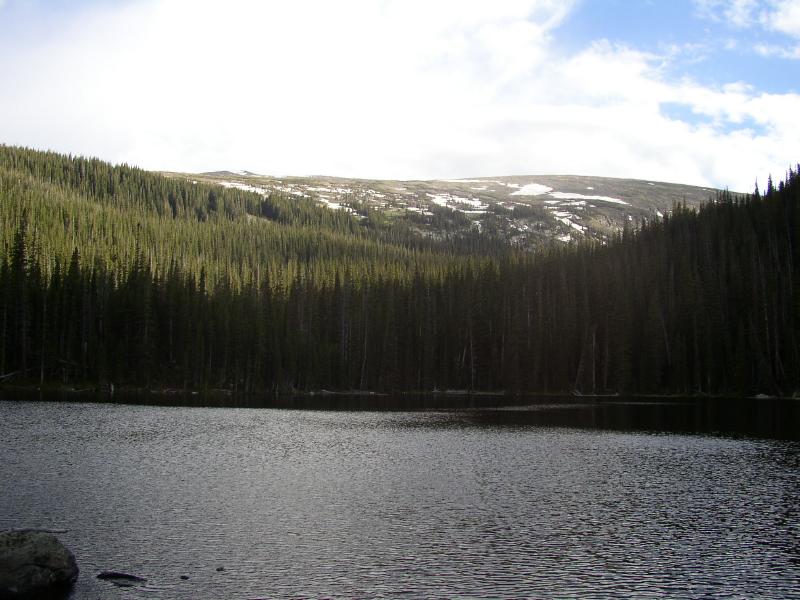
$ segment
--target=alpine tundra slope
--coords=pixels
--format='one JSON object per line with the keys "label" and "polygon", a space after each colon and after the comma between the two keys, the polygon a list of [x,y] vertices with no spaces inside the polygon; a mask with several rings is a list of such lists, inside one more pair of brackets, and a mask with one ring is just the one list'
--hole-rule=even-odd
{"label": "alpine tundra slope", "polygon": [[715,199],[718,189],[643,180],[561,175],[523,176],[418,181],[372,180],[317,176],[305,177],[281,177],[263,176],[247,171],[218,171],[194,175],[172,174],[197,182],[212,183],[267,195],[278,194],[317,203],[329,208],[364,216],[368,210],[381,212],[387,219],[406,220],[422,235],[436,237],[445,232],[465,232],[471,230],[493,232],[520,246],[533,247],[549,241],[567,243],[587,238],[605,240],[628,225],[661,218],[679,204],[695,207]]}

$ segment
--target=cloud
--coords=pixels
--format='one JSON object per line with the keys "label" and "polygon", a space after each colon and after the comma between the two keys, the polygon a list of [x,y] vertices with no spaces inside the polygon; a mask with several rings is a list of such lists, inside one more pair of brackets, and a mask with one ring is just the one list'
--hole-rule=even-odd
{"label": "cloud", "polygon": [[710,18],[716,20],[723,20],[732,26],[741,28],[750,26],[754,21],[754,17],[759,7],[759,0],[695,0],[695,4],[701,16],[706,18]]}
{"label": "cloud", "polygon": [[[793,111],[800,109],[800,96],[796,94],[763,94],[742,83],[715,88],[704,86],[690,80],[671,82],[662,77],[660,57],[600,42],[559,66],[563,77],[559,85],[564,96],[573,98],[574,104],[569,114],[572,127],[565,123],[563,130],[574,129],[574,148],[583,147],[572,152],[586,162],[580,167],[587,169],[592,162],[603,161],[608,174],[621,174],[625,165],[636,165],[636,169],[647,177],[673,179],[670,173],[682,173],[681,180],[729,185],[733,189],[750,189],[755,174],[783,173],[795,151],[792,147],[800,134],[800,120]],[[708,117],[698,123],[667,117],[662,109],[668,103],[684,104],[695,115]],[[551,110],[553,114],[566,112],[555,105]]]}
{"label": "cloud", "polygon": [[765,58],[772,58],[774,57],[793,60],[796,59],[800,59],[800,45],[791,47],[769,44],[759,43],[752,46],[752,48],[756,54]]}
{"label": "cloud", "polygon": [[741,29],[761,27],[767,30],[781,33],[791,37],[800,38],[800,0],[693,0],[698,12],[701,17],[724,22],[731,26]]}
{"label": "cloud", "polygon": [[800,0],[773,0],[769,9],[762,12],[760,19],[763,25],[769,29],[783,33],[796,38],[800,38]]}
{"label": "cloud", "polygon": [[739,40],[730,38],[723,45],[724,50],[742,53],[751,53],[763,58],[771,59],[800,60],[800,4],[800,0],[693,0],[699,17],[724,24],[737,30],[737,35],[741,36],[744,31],[750,35]]}
{"label": "cloud", "polygon": [[[714,88],[690,80],[669,81],[665,67],[672,58],[600,41],[573,55],[561,53],[554,41],[575,4],[556,0],[441,1],[433,3],[420,0],[304,0],[276,3],[153,0],[142,2],[94,6],[59,21],[59,29],[44,37],[32,27],[28,43],[0,42],[0,126],[5,142],[93,155],[155,169],[195,171],[237,168],[272,174],[324,174],[388,178],[443,178],[509,174],[568,173],[636,177],[750,189],[756,175],[781,174],[796,156],[800,97],[790,94],[768,95],[740,84]],[[669,118],[662,107],[667,102],[683,104],[698,120]]]}

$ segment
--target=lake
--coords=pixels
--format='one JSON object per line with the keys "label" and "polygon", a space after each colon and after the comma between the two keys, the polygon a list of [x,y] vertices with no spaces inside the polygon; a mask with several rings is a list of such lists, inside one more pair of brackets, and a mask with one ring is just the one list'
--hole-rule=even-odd
{"label": "lake", "polygon": [[[276,408],[127,405],[84,402],[0,401],[0,528],[52,527],[75,554],[82,572],[71,597],[115,599],[392,598],[800,598],[800,402],[768,400],[528,400],[521,406],[503,406],[505,399],[453,399],[326,398],[321,401],[288,401]],[[95,578],[101,570],[119,570],[148,578],[140,587],[120,588]]]}

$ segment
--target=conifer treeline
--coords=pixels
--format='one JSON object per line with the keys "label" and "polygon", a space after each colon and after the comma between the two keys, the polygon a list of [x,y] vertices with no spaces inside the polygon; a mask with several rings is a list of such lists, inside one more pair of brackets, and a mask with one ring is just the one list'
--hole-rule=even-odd
{"label": "conifer treeline", "polygon": [[445,233],[437,240],[416,235],[406,224],[388,221],[382,214],[359,204],[357,216],[323,207],[310,199],[276,194],[267,195],[170,177],[125,166],[113,166],[101,161],[0,145],[0,233],[5,257],[9,257],[11,242],[24,216],[30,225],[25,240],[29,258],[38,263],[46,278],[69,261],[77,247],[82,268],[104,268],[122,277],[142,256],[156,275],[163,276],[174,267],[199,281],[202,270],[209,289],[223,279],[236,290],[244,284],[260,285],[264,279],[275,285],[289,285],[298,275],[333,284],[336,272],[345,269],[355,278],[366,279],[379,275],[407,279],[415,265],[428,272],[442,269],[456,255],[465,260],[505,251],[500,240],[475,234],[459,237]]}
{"label": "conifer treeline", "polygon": [[[5,250],[0,268],[0,376],[14,373],[16,381],[100,382],[193,389],[224,388],[245,392],[302,389],[422,390],[445,389],[504,390],[509,392],[756,393],[793,394],[800,386],[798,237],[800,224],[800,175],[790,170],[786,182],[745,199],[723,195],[697,212],[679,207],[664,219],[624,233],[607,245],[589,244],[528,254],[503,248],[496,240],[419,240],[411,233],[303,205],[282,222],[258,216],[259,238],[224,244],[213,236],[242,234],[262,202],[293,202],[242,193],[208,187],[184,217],[158,213],[158,196],[192,184],[98,162],[94,167],[105,179],[130,181],[129,170],[158,191],[137,193],[147,185],[130,185],[120,205],[73,175],[58,175],[84,160],[3,148],[4,153],[27,156],[24,168],[0,159]],[[125,258],[103,256],[72,223],[60,227],[75,236],[72,250],[47,221],[47,212],[72,219],[85,218],[84,210],[110,211],[98,236],[110,236],[105,227],[128,231],[114,219],[153,218],[154,238],[117,244]],[[200,220],[197,209],[212,190],[244,212]],[[62,163],[61,170],[38,165],[36,161]],[[191,230],[198,245],[185,246]],[[216,254],[203,245],[217,243]]]}

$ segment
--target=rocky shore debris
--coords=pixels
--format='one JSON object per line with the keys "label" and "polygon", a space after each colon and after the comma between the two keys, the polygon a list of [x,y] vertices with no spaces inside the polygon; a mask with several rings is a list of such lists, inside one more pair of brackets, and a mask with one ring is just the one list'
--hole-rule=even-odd
{"label": "rocky shore debris", "polygon": [[65,597],[78,577],[79,571],[74,555],[51,533],[34,530],[12,530],[0,532],[0,599],[15,600],[38,599],[45,600]]}

